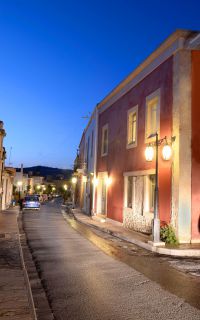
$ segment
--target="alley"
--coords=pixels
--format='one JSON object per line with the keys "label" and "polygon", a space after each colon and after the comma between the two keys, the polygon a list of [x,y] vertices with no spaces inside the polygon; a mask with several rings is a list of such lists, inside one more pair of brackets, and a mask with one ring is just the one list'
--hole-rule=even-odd
{"label": "alley", "polygon": [[[61,213],[60,203],[56,201],[42,206],[41,212],[24,212],[24,226],[31,249],[38,268],[39,273],[47,293],[48,298],[56,320],[67,319],[79,320],[100,319],[106,320],[119,319],[188,319],[200,319],[200,312],[198,302],[198,291],[199,283],[187,278],[187,276],[173,269],[171,279],[167,277],[170,271],[159,265],[162,274],[153,273],[149,271],[163,260],[144,251],[135,249],[140,260],[134,260],[134,255],[128,254],[131,249],[127,245],[127,254],[116,245],[109,247],[108,243],[113,241],[109,238],[98,240],[98,234],[93,234],[88,230],[74,230],[64,219]],[[167,286],[168,282],[176,286],[176,278],[179,285],[179,297],[173,294],[166,290],[162,289]],[[165,284],[161,283],[162,287],[159,284],[159,277],[165,280]],[[137,271],[141,265],[141,272],[145,269],[144,275]],[[97,247],[90,241],[95,242],[99,242]],[[184,283],[181,288],[182,279]],[[85,234],[84,238],[80,233]]]}

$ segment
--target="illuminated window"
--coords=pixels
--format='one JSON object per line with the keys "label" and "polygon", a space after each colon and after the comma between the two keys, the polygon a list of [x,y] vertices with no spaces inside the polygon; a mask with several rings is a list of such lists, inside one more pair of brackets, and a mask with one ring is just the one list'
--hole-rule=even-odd
{"label": "illuminated window", "polygon": [[128,111],[127,126],[127,148],[129,148],[133,147],[137,145],[137,106]]}
{"label": "illuminated window", "polygon": [[108,151],[108,125],[105,125],[102,129],[102,142],[101,155],[103,156],[107,155]]}
{"label": "illuminated window", "polygon": [[160,90],[158,90],[154,92],[154,93],[147,97],[146,102],[146,128],[145,132],[146,140],[147,140],[149,136],[158,132],[159,135],[160,127]]}

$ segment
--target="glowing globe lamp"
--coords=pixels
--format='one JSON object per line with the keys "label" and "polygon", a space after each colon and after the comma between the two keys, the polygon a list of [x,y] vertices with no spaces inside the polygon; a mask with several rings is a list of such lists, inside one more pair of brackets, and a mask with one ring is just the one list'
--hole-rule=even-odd
{"label": "glowing globe lamp", "polygon": [[152,161],[154,156],[154,150],[153,146],[147,146],[145,150],[145,155],[146,161]]}
{"label": "glowing globe lamp", "polygon": [[172,150],[170,145],[166,144],[166,146],[165,144],[162,150],[162,156],[164,160],[169,160],[170,159],[172,154]]}

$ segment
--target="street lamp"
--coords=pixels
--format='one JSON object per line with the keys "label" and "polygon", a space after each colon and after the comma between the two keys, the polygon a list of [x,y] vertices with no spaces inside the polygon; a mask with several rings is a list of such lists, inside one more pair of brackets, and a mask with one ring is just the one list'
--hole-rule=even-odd
{"label": "street lamp", "polygon": [[[158,139],[158,133],[156,132],[155,134],[151,134],[148,138],[156,138],[155,142],[152,143],[147,146],[145,150],[145,157],[147,161],[152,161],[154,156],[154,145],[155,147],[156,154],[155,183],[154,206],[154,210],[153,231],[153,243],[156,244],[160,244],[160,224],[158,202],[159,197],[158,178],[158,147],[164,143],[165,144],[162,151],[162,155],[164,160],[168,160],[171,158],[172,152],[171,146],[168,144],[167,137],[161,138],[163,139]],[[174,140],[175,142],[175,137],[171,137],[171,145]]]}
{"label": "street lamp", "polygon": [[73,176],[75,177],[72,177],[72,184],[74,185],[73,192],[73,207],[75,207],[75,190],[77,181],[77,177]]}
{"label": "street lamp", "polygon": [[68,188],[67,184],[66,183],[63,187],[66,192]]}
{"label": "street lamp", "polygon": [[106,186],[110,186],[112,183],[112,178],[111,177],[107,177],[105,180]]}
{"label": "street lamp", "polygon": [[65,204],[67,196],[67,192],[68,188],[67,184],[65,184],[63,185],[64,191],[63,200],[63,204]]}
{"label": "street lamp", "polygon": [[75,177],[72,178],[72,183],[75,185],[77,182],[77,178]]}
{"label": "street lamp", "polygon": [[92,182],[95,187],[97,187],[99,182],[98,178],[93,178]]}

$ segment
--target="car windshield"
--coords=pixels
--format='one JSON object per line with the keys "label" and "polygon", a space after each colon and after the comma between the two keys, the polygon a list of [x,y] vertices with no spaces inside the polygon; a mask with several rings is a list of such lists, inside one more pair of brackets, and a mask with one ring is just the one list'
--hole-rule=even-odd
{"label": "car windshield", "polygon": [[27,196],[29,197],[25,197],[25,201],[39,201],[38,197],[36,196]]}

